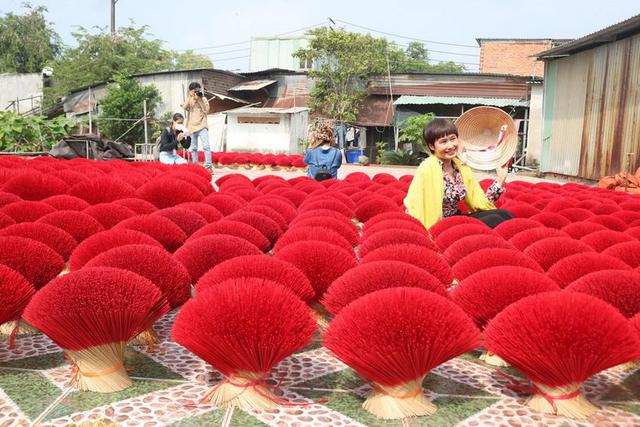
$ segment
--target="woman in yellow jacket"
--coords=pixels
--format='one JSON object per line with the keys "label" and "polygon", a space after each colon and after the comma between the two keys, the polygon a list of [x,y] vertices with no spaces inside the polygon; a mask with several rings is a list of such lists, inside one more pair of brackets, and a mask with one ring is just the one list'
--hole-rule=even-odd
{"label": "woman in yellow jacket", "polygon": [[462,214],[457,203],[463,200],[470,211],[470,215],[484,222],[492,228],[504,221],[513,217],[509,212],[495,208],[494,203],[504,191],[504,184],[507,173],[507,165],[496,168],[497,178],[485,193],[480,186],[471,169],[458,158],[459,143],[457,127],[450,121],[443,118],[435,118],[428,123],[423,132],[424,142],[432,155],[419,166],[404,201],[408,213],[422,222],[427,229],[444,217]]}

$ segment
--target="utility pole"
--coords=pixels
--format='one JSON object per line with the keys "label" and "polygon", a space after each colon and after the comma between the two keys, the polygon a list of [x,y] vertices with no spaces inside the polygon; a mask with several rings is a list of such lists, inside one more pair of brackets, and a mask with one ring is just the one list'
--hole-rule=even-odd
{"label": "utility pole", "polygon": [[114,38],[115,40],[116,34],[115,15],[116,9],[115,5],[120,0],[110,0],[111,6],[111,32],[112,38]]}

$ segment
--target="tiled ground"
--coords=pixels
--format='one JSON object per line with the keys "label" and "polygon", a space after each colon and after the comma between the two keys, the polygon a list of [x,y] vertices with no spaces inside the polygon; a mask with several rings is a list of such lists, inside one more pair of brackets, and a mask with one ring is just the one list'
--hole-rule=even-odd
{"label": "tiled ground", "polygon": [[[360,407],[369,388],[354,372],[335,359],[316,340],[312,345],[282,362],[275,371],[273,377],[282,378],[283,397],[290,400],[312,402],[328,397],[327,403],[262,412],[249,413],[238,410],[229,411],[208,405],[192,405],[221,377],[217,372],[186,350],[170,340],[167,333],[176,313],[170,313],[156,324],[162,341],[158,352],[148,353],[145,347],[130,348],[126,355],[126,364],[135,383],[132,387],[114,394],[69,391],[66,386],[71,369],[59,349],[42,335],[18,337],[16,350],[9,350],[7,341],[0,342],[0,426],[28,426],[63,394],[68,393],[44,419],[43,426],[85,425],[101,421],[126,426],[208,426],[217,425],[240,426],[454,426],[640,426],[640,371],[615,368],[590,379],[582,388],[587,396],[603,408],[587,422],[577,423],[563,418],[535,414],[522,405],[523,396],[517,395],[505,386],[505,380],[496,375],[496,370],[477,359],[478,352],[469,353],[437,367],[426,379],[425,388],[439,409],[433,416],[394,422],[379,421]],[[519,375],[513,368],[506,368],[504,372]]]}
{"label": "tiled ground", "polygon": [[[255,413],[221,409],[206,405],[191,405],[220,379],[220,374],[170,339],[169,331],[176,313],[170,313],[155,325],[161,341],[159,351],[149,354],[144,347],[130,348],[126,355],[126,364],[134,381],[133,386],[118,393],[106,394],[73,391],[67,388],[70,369],[59,348],[44,336],[40,334],[18,337],[16,350],[10,350],[5,336],[0,343],[0,426],[29,426],[50,408],[41,425],[52,426],[110,424],[129,426],[337,426],[635,426],[640,426],[640,371],[616,368],[596,376],[587,382],[583,388],[587,396],[603,408],[587,422],[578,423],[562,418],[535,414],[522,405],[523,398],[506,388],[504,379],[496,375],[496,370],[477,359],[478,352],[463,355],[436,368],[426,379],[425,388],[439,409],[433,416],[402,421],[388,422],[378,420],[360,407],[369,388],[353,372],[335,359],[316,341],[306,349],[283,361],[274,372],[274,377],[283,378],[282,389],[286,399],[311,402],[327,397],[327,403]],[[362,171],[371,175],[384,171],[396,176],[414,173],[414,169],[346,166],[341,169],[341,177],[352,171]],[[228,173],[241,172],[252,178],[268,173],[289,177],[298,176],[301,172],[217,169],[214,178]],[[515,370],[506,367],[505,372],[518,376]],[[518,176],[511,179],[537,180]]]}

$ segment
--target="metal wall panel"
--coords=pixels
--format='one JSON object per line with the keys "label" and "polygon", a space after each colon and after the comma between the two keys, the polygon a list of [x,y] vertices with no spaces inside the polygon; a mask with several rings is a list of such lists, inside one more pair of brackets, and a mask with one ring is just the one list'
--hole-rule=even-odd
{"label": "metal wall panel", "polygon": [[582,129],[587,81],[587,73],[590,55],[580,54],[559,60],[556,78],[555,96],[551,124],[551,138],[549,142],[549,160],[546,171],[556,173],[568,175],[576,175],[579,167]]}
{"label": "metal wall panel", "polygon": [[595,180],[607,175],[612,175],[628,169],[632,172],[639,166],[640,140],[640,34],[553,61],[558,66],[558,73],[554,83],[556,87],[553,101],[554,113],[551,122],[550,148],[547,159],[549,167],[545,171]]}

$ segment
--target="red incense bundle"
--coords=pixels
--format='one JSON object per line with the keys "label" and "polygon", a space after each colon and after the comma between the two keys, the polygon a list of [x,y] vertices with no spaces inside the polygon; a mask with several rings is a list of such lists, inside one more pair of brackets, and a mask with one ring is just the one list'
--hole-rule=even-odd
{"label": "red incense bundle", "polygon": [[472,253],[466,256],[456,263],[452,268],[454,278],[461,281],[468,277],[472,274],[487,268],[501,266],[514,266],[526,268],[540,272],[544,271],[536,261],[517,250],[500,248],[487,248]]}
{"label": "red incense bundle", "polygon": [[68,260],[72,252],[77,245],[76,240],[69,234],[63,230],[54,226],[42,223],[19,223],[0,229],[0,236],[13,236],[26,238],[38,241],[46,245],[52,249],[66,261]]}
{"label": "red incense bundle", "polygon": [[164,217],[151,214],[152,215],[140,215],[129,218],[117,224],[113,229],[127,229],[141,232],[151,237],[162,244],[166,250],[172,253],[176,251],[185,241],[187,237],[186,233],[172,221]]}
{"label": "red incense bundle", "polygon": [[[485,331],[485,344],[488,350],[498,355],[525,375],[533,383],[529,388],[532,394],[525,404],[536,411],[565,416],[576,419],[586,419],[598,409],[580,393],[580,384],[597,372],[640,358],[640,342],[630,323],[613,307],[600,299],[577,292],[547,292],[525,298],[509,306],[491,321]],[[523,384],[516,384],[520,390]]]}
{"label": "red incense bundle", "polygon": [[99,204],[93,205],[83,210],[85,214],[89,215],[95,219],[107,230],[113,227],[119,223],[138,214],[135,211],[125,206],[115,203],[101,203]]}
{"label": "red incense bundle", "polygon": [[452,266],[467,255],[481,249],[490,248],[495,248],[514,249],[516,248],[512,245],[501,236],[484,234],[482,234],[465,236],[448,246],[443,255],[446,261]]}
{"label": "red incense bundle", "polygon": [[588,245],[598,252],[602,252],[609,247],[619,243],[634,241],[638,241],[634,237],[622,232],[610,230],[601,230],[586,235],[579,240]]}
{"label": "red incense bundle", "polygon": [[37,222],[51,225],[62,229],[68,233],[79,243],[92,235],[104,230],[104,228],[99,222],[89,215],[78,211],[68,210],[66,211],[58,211],[50,213],[38,219]]}
{"label": "red incense bundle", "polygon": [[65,267],[64,259],[48,246],[38,241],[22,237],[8,236],[0,236],[0,263],[14,270],[24,276],[33,286],[37,290],[53,279],[61,273]]}
{"label": "red incense bundle", "polygon": [[200,237],[210,235],[228,235],[241,238],[251,243],[257,247],[263,252],[267,252],[271,246],[271,244],[267,238],[257,229],[249,225],[242,222],[234,221],[224,219],[219,221],[206,225],[194,233],[188,240],[189,241],[194,240]]}
{"label": "red incense bundle", "polygon": [[136,193],[138,197],[151,203],[159,209],[175,206],[181,203],[188,202],[198,202],[203,200],[204,195],[197,187],[192,184],[179,180],[174,180],[166,178],[155,178],[138,189]]}
{"label": "red incense bundle", "polygon": [[20,320],[24,309],[29,301],[35,293],[34,287],[20,274],[14,270],[0,263],[0,301],[3,301],[0,305],[0,331],[9,336],[9,345],[12,349],[14,345],[13,339],[19,331],[21,326],[25,326]]}
{"label": "red incense bundle", "polygon": [[199,293],[203,292],[212,287],[231,279],[251,278],[263,279],[277,283],[289,289],[301,299],[306,302],[312,300],[315,295],[315,293],[309,281],[303,272],[292,264],[269,256],[261,255],[247,255],[230,259],[219,264],[211,269],[200,278],[196,285],[196,291]]}
{"label": "red incense bundle", "polygon": [[333,218],[324,216],[318,217],[309,217],[305,219],[297,220],[291,223],[290,230],[299,227],[322,227],[336,232],[348,241],[352,246],[356,246],[360,240],[357,227],[350,221],[345,221],[337,220]]}
{"label": "red incense bundle", "polygon": [[395,229],[378,232],[363,241],[360,247],[360,255],[363,257],[374,250],[388,245],[403,244],[409,244],[421,246],[433,250],[437,249],[434,243],[425,234],[407,230]]}
{"label": "red incense bundle", "polygon": [[447,297],[447,289],[437,278],[420,268],[401,261],[378,261],[362,264],[349,270],[333,282],[329,287],[323,297],[321,303],[331,314],[336,315],[346,306],[353,301],[363,296],[382,289],[397,287],[418,288],[424,289]]}
{"label": "red incense bundle", "polygon": [[394,244],[381,247],[370,252],[361,260],[361,264],[378,261],[387,260],[392,260],[405,262],[418,267],[438,278],[447,289],[451,286],[453,279],[451,268],[442,256],[438,253],[422,246],[409,244]]}
{"label": "red incense bundle", "polygon": [[58,210],[73,210],[82,211],[90,206],[87,202],[79,198],[70,195],[64,194],[53,195],[42,200],[42,202],[48,204]]}
{"label": "red incense bundle", "polygon": [[176,206],[168,208],[161,209],[151,214],[164,217],[175,223],[188,236],[190,236],[201,228],[208,224],[204,218],[198,214],[190,210]]}
{"label": "red incense bundle", "polygon": [[611,256],[618,259],[622,261],[634,269],[640,267],[640,242],[636,241],[631,242],[619,243],[608,248],[601,253],[605,255]]}
{"label": "red incense bundle", "polygon": [[140,332],[148,328],[170,308],[159,289],[147,279],[129,271],[106,268],[91,268],[61,276],[40,290],[32,299],[24,312],[24,319],[40,330],[65,350],[66,355],[73,365],[71,384],[79,389],[107,393],[121,390],[132,384],[123,365],[123,353],[126,343]]}
{"label": "red incense bundle", "polygon": [[[552,280],[542,273],[525,268],[514,266],[498,266],[481,270],[469,276],[458,284],[451,293],[451,299],[471,317],[479,328],[483,330],[491,319],[511,304],[527,296],[544,292],[560,290],[559,286]],[[496,366],[508,366],[503,360],[491,353],[484,351],[480,357],[485,363]]]}
{"label": "red incense bundle", "polygon": [[579,253],[589,252],[593,252],[592,248],[581,242],[570,238],[556,237],[552,237],[535,242],[530,245],[524,250],[524,254],[530,257],[534,260],[546,271],[556,262],[568,256]]}
{"label": "red incense bundle", "polygon": [[634,271],[602,270],[587,274],[579,278],[569,285],[566,290],[588,294],[603,300],[619,310],[625,317],[630,318],[636,315],[640,310],[640,273]]}
{"label": "red incense bundle", "polygon": [[121,199],[136,197],[135,196],[136,189],[122,180],[111,177],[102,177],[81,182],[74,185],[69,189],[68,194],[84,200],[92,205],[103,203],[109,203]]}
{"label": "red incense bundle", "polygon": [[219,406],[238,407],[244,410],[272,409],[288,403],[275,396],[275,387],[266,384],[270,371],[281,361],[309,343],[315,330],[315,325],[308,307],[288,289],[276,283],[256,278],[230,279],[221,286],[214,286],[199,294],[184,306],[177,317],[172,330],[173,339],[221,372],[226,378],[210,390],[201,401]]}
{"label": "red incense bundle", "polygon": [[112,248],[98,255],[85,264],[84,268],[99,267],[110,267],[130,271],[148,279],[162,291],[172,309],[184,304],[191,296],[191,279],[186,269],[167,252],[163,248],[141,244],[132,244]]}
{"label": "red incense bundle", "polygon": [[356,300],[344,308],[333,320],[324,336],[324,344],[341,360],[372,384],[372,390],[363,405],[366,410],[382,419],[399,419],[408,417],[433,414],[438,408],[423,394],[422,383],[429,371],[442,363],[479,345],[479,332],[471,320],[463,311],[447,298],[422,289],[398,287],[376,291]]}
{"label": "red incense bundle", "polygon": [[246,240],[236,237],[228,235],[208,235],[190,241],[186,243],[174,253],[174,258],[178,261],[186,268],[190,275],[193,283],[197,282],[200,277],[209,270],[218,264],[229,259],[239,256],[248,255],[258,255],[262,253],[258,248]]}
{"label": "red incense bundle", "polygon": [[555,281],[560,287],[564,288],[580,278],[592,272],[606,270],[631,270],[631,268],[624,262],[614,257],[593,252],[580,253],[566,257],[558,261],[549,268],[548,272],[548,276]]}
{"label": "red incense bundle", "polygon": [[341,248],[330,243],[318,241],[300,241],[287,246],[275,254],[275,258],[292,264],[301,270],[309,280],[315,292],[314,301],[318,301],[332,282],[349,270],[357,265],[355,259],[353,252],[348,252]]}
{"label": "red incense bundle", "polygon": [[281,238],[276,243],[273,249],[274,253],[295,242],[312,240],[321,241],[325,241],[340,247],[346,251],[350,252],[353,251],[352,245],[338,233],[323,227],[307,227],[295,226],[283,234]]}

